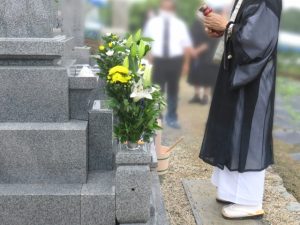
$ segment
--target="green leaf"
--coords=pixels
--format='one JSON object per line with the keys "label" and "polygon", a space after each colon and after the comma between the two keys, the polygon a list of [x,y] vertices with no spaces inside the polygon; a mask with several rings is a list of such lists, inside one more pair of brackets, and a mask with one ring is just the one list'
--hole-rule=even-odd
{"label": "green leaf", "polygon": [[131,47],[131,56],[136,57],[138,52],[138,48],[136,43],[133,43]]}
{"label": "green leaf", "polygon": [[124,60],[123,65],[124,67],[129,68],[129,59],[127,56]]}
{"label": "green leaf", "polygon": [[133,42],[133,37],[131,34],[127,40],[126,45],[126,47],[130,48],[132,46]]}
{"label": "green leaf", "polygon": [[140,39],[146,42],[154,42],[154,39],[147,37],[143,37]]}
{"label": "green leaf", "polygon": [[140,29],[135,33],[134,38],[134,40],[137,42],[141,40],[142,34],[142,30]]}
{"label": "green leaf", "polygon": [[139,58],[141,59],[145,56],[146,46],[145,42],[142,40],[141,39],[139,46]]}
{"label": "green leaf", "polygon": [[122,46],[118,46],[114,47],[114,50],[120,52],[125,52],[126,50],[126,48]]}

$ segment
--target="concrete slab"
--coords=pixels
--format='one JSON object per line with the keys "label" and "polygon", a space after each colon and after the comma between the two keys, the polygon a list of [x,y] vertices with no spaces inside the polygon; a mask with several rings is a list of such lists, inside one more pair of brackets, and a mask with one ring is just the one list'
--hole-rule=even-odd
{"label": "concrete slab", "polygon": [[227,220],[223,219],[221,214],[222,204],[216,202],[215,197],[216,199],[216,188],[211,184],[209,180],[185,180],[185,178],[182,182],[193,211],[193,212],[197,225],[263,225],[264,223],[260,220],[249,220],[237,221]]}
{"label": "concrete slab", "polygon": [[293,158],[291,159],[294,159],[296,161],[300,161],[300,153],[294,153],[292,154],[289,155]]}
{"label": "concrete slab", "polygon": [[289,130],[286,131],[282,130],[275,130],[273,133],[275,138],[278,139],[279,139],[289,144],[296,145],[300,144],[300,133],[299,131]]}

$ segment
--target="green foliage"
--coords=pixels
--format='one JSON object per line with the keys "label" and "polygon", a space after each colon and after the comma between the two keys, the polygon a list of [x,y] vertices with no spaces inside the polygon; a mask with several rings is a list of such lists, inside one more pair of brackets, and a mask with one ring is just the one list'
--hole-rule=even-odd
{"label": "green foliage", "polygon": [[109,34],[103,37],[103,45],[99,47],[98,62],[100,69],[99,76],[106,81],[106,91],[109,98],[109,105],[113,110],[118,121],[114,129],[115,136],[123,143],[127,141],[135,143],[141,140],[149,142],[151,137],[155,134],[156,130],[161,128],[158,125],[157,120],[165,104],[165,102],[158,87],[145,82],[143,77],[147,70],[147,66],[142,63],[142,60],[150,50],[150,39],[142,37],[142,32],[140,30],[133,35],[131,35],[126,39],[121,39],[115,35]]}
{"label": "green foliage", "polygon": [[300,78],[300,68],[299,63],[300,57],[300,53],[294,52],[279,52],[278,55],[278,73],[282,75],[285,75],[297,78]]}
{"label": "green foliage", "polygon": [[282,29],[286,31],[295,32],[299,32],[300,34],[300,28],[299,24],[300,18],[300,10],[298,9],[291,9],[287,10],[282,13],[281,28]]}
{"label": "green foliage", "polygon": [[287,78],[283,77],[279,77],[278,79],[277,77],[277,90],[279,94],[283,97],[284,101],[284,107],[292,118],[294,119],[292,120],[299,122],[300,120],[300,114],[299,112],[295,110],[294,104],[291,100],[295,98],[296,97],[300,96],[300,83],[292,79]]}
{"label": "green foliage", "polygon": [[[147,11],[150,9],[155,9],[153,10],[157,11],[159,7],[160,0],[147,0],[149,1],[135,3],[131,6],[130,13],[130,29],[135,31],[138,27],[142,27],[145,23]],[[200,0],[191,0],[185,1],[181,0],[177,0],[177,12],[179,16],[180,17],[189,25],[190,25],[194,22],[195,18],[195,13],[199,6],[201,2]]]}

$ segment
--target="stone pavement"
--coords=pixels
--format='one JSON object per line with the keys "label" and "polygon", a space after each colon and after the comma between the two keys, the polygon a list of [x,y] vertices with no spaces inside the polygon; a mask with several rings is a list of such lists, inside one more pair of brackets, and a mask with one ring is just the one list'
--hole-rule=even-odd
{"label": "stone pavement", "polygon": [[[274,126],[274,130],[273,134],[275,139],[278,139],[288,144],[295,145],[300,145],[300,105],[299,96],[285,97],[278,93],[276,99],[275,109]],[[300,153],[297,153],[289,155],[296,161],[300,161]]]}
{"label": "stone pavement", "polygon": [[182,182],[193,211],[197,225],[263,225],[264,223],[260,220],[244,220],[240,221],[236,220],[226,220],[221,216],[221,211],[223,204],[217,203],[215,199],[216,197],[216,189],[209,180],[190,180],[184,179]]}
{"label": "stone pavement", "polygon": [[285,98],[279,94],[278,94],[276,99],[275,114],[274,123],[275,129],[274,134],[275,138],[277,138],[287,143],[295,145],[296,144],[300,144],[300,122],[298,117],[295,116],[300,115],[300,105],[299,96],[295,96],[289,99]]}

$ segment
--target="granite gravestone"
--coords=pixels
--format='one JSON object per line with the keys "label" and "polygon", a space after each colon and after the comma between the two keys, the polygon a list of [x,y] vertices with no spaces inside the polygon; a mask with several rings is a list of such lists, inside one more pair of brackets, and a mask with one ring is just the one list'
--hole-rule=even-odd
{"label": "granite gravestone", "polygon": [[53,11],[49,10],[52,5],[51,1],[45,0],[1,0],[0,19],[0,31],[1,37],[16,38],[22,37],[23,38],[27,37],[40,38],[48,38],[52,36],[53,16]]}
{"label": "granite gravestone", "polygon": [[85,14],[84,7],[84,0],[62,0],[62,6],[63,25],[62,29],[64,34],[70,37],[73,37],[75,46],[83,46],[84,44],[84,12]]}
{"label": "granite gravestone", "polygon": [[[69,77],[67,69],[56,62],[62,58],[66,46],[71,42],[63,36],[53,37],[52,32],[53,0],[1,0],[0,15],[0,160],[0,225],[52,225],[56,224],[73,225],[116,225],[118,219],[121,224],[128,223],[149,222],[149,216],[154,221],[154,210],[150,211],[151,201],[150,161],[151,157],[148,153],[137,153],[137,157],[131,157],[130,153],[121,151],[116,157],[112,144],[112,136],[113,122],[112,113],[104,109],[91,110],[90,115],[77,105],[71,106],[78,98],[71,98],[69,93],[73,90],[86,92],[95,86],[89,82],[98,79],[92,78],[88,79]],[[72,117],[69,108],[75,109],[76,113]],[[151,225],[166,224],[155,220]],[[138,177],[142,176],[143,180],[139,181]],[[117,168],[111,169],[115,163]],[[82,115],[85,120],[79,120]],[[159,192],[159,187],[154,189]],[[128,182],[124,180],[127,176]]]}

